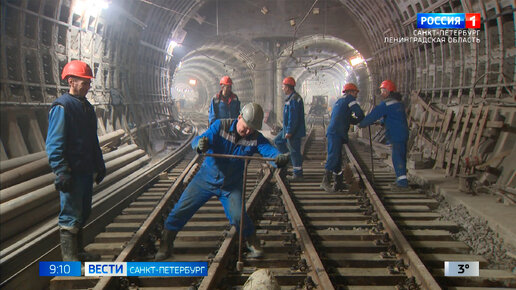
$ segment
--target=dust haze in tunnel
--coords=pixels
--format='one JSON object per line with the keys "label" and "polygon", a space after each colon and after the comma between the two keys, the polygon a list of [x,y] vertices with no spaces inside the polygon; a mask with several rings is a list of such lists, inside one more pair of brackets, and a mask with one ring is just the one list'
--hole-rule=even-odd
{"label": "dust haze in tunnel", "polygon": [[[276,85],[286,76],[291,75],[297,80],[297,89],[305,98],[305,103],[311,103],[313,95],[325,95],[334,99],[341,95],[342,87],[346,82],[355,82],[363,89],[363,96],[367,95],[369,79],[366,63],[362,63],[353,67],[349,62],[349,58],[360,54],[350,45],[344,41],[334,37],[321,35],[313,35],[304,37],[295,42],[293,46],[288,45],[278,53],[276,58],[262,50],[253,49],[252,43],[237,43],[230,45],[217,42],[206,45],[186,55],[177,66],[172,83],[172,91],[178,94],[177,99],[185,99],[186,107],[207,108],[209,101],[220,89],[218,83],[221,76],[228,75],[234,80],[233,90],[244,103],[252,101],[261,102],[267,110],[277,109],[282,110],[282,96],[281,87]],[[272,76],[276,74],[276,78],[260,78],[259,75]],[[243,58],[247,51],[251,57]],[[266,89],[277,87],[276,91]],[[195,80],[195,84],[190,84],[191,80]]]}
{"label": "dust haze in tunnel", "polygon": [[[193,88],[199,98],[192,101],[206,110],[210,100],[220,89],[218,81],[222,75],[229,75],[234,81],[233,90],[243,102],[255,101],[263,104],[266,111],[274,111],[276,116],[281,116],[283,94],[281,90],[281,80],[290,74],[297,79],[297,89],[305,99],[305,103],[310,103],[313,95],[327,95],[335,98],[339,96],[344,83],[350,81],[356,82],[363,91],[363,96],[368,95],[369,79],[366,63],[354,68],[349,65],[349,58],[361,53],[353,45],[364,50],[362,54],[368,55],[368,47],[348,10],[336,1],[325,1],[320,3],[322,9],[316,14],[310,9],[314,1],[267,1],[259,5],[244,1],[210,1],[199,8],[195,17],[183,26],[186,36],[181,47],[189,52],[181,58],[173,77],[173,89],[194,79],[198,81]],[[341,24],[337,23],[333,20],[341,17],[347,20]],[[299,21],[293,27],[290,23],[291,19]],[[267,13],[260,12],[263,7],[267,7]]]}

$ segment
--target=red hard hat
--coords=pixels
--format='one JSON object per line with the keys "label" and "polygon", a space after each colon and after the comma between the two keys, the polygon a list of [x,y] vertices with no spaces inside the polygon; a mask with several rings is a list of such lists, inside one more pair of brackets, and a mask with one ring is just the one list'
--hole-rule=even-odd
{"label": "red hard hat", "polygon": [[86,78],[90,79],[94,78],[93,75],[92,71],[89,65],[84,62],[77,60],[72,60],[64,66],[61,77],[64,79],[69,76],[73,76],[82,78]]}
{"label": "red hard hat", "polygon": [[388,90],[392,92],[392,91],[396,91],[396,85],[390,80],[386,80],[382,82],[380,88],[383,88]]}
{"label": "red hard hat", "polygon": [[343,89],[343,93],[345,93],[347,91],[359,91],[359,90],[355,84],[351,83],[348,83],[344,85]]}
{"label": "red hard hat", "polygon": [[290,76],[285,78],[284,79],[282,83],[285,85],[289,85],[293,87],[297,84],[296,83],[293,77]]}
{"label": "red hard hat", "polygon": [[220,85],[226,85],[230,86],[232,85],[232,81],[230,77],[228,76],[223,76],[220,81]]}

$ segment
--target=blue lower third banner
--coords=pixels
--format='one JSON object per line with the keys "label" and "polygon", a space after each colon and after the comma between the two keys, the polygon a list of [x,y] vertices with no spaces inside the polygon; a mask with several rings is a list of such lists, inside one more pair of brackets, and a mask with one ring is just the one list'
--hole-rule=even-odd
{"label": "blue lower third banner", "polygon": [[207,276],[208,265],[207,262],[85,262],[85,276],[172,276]]}
{"label": "blue lower third banner", "polygon": [[42,276],[81,276],[81,262],[70,262],[52,261],[46,262],[41,261],[39,264],[39,275]]}

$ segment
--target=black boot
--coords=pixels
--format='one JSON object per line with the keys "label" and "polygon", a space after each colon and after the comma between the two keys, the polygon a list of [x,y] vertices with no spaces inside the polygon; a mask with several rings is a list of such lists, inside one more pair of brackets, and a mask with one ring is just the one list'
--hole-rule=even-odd
{"label": "black boot", "polygon": [[344,189],[343,176],[342,171],[340,174],[336,174],[334,173],[333,175],[335,182],[333,186],[333,190],[336,192],[337,192]]}
{"label": "black boot", "polygon": [[91,253],[87,252],[84,250],[83,236],[83,230],[84,229],[80,228],[77,234],[78,248],[78,257],[81,262],[100,261],[101,256],[98,254]]}
{"label": "black boot", "polygon": [[155,261],[160,261],[166,259],[171,256],[171,253],[173,248],[173,244],[176,236],[178,232],[176,231],[172,231],[165,229],[162,231],[162,235],[160,243],[159,249],[155,256]]}
{"label": "black boot", "polygon": [[332,172],[329,170],[325,170],[325,173],[323,177],[322,183],[320,184],[320,188],[323,189],[327,192],[331,192],[332,191],[331,184],[331,180]]}
{"label": "black boot", "polygon": [[60,229],[61,252],[63,261],[79,261],[78,254],[77,234],[75,234],[68,230],[62,229]]}
{"label": "black boot", "polygon": [[263,256],[263,250],[261,246],[261,243],[256,234],[251,235],[253,236],[248,237],[246,242],[246,246],[249,251],[248,255],[246,256],[249,258],[259,258]]}

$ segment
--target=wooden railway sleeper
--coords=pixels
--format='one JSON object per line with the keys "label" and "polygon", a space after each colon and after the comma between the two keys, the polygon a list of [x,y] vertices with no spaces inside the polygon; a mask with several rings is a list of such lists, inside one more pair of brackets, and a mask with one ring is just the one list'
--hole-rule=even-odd
{"label": "wooden railway sleeper", "polygon": [[392,243],[391,239],[390,238],[388,233],[384,233],[381,238],[382,239],[375,239],[374,244],[378,246],[386,246]]}
{"label": "wooden railway sleeper", "polygon": [[397,290],[416,290],[421,289],[419,285],[417,283],[415,277],[406,277],[408,278],[403,281],[399,282],[397,286],[396,287]]}

